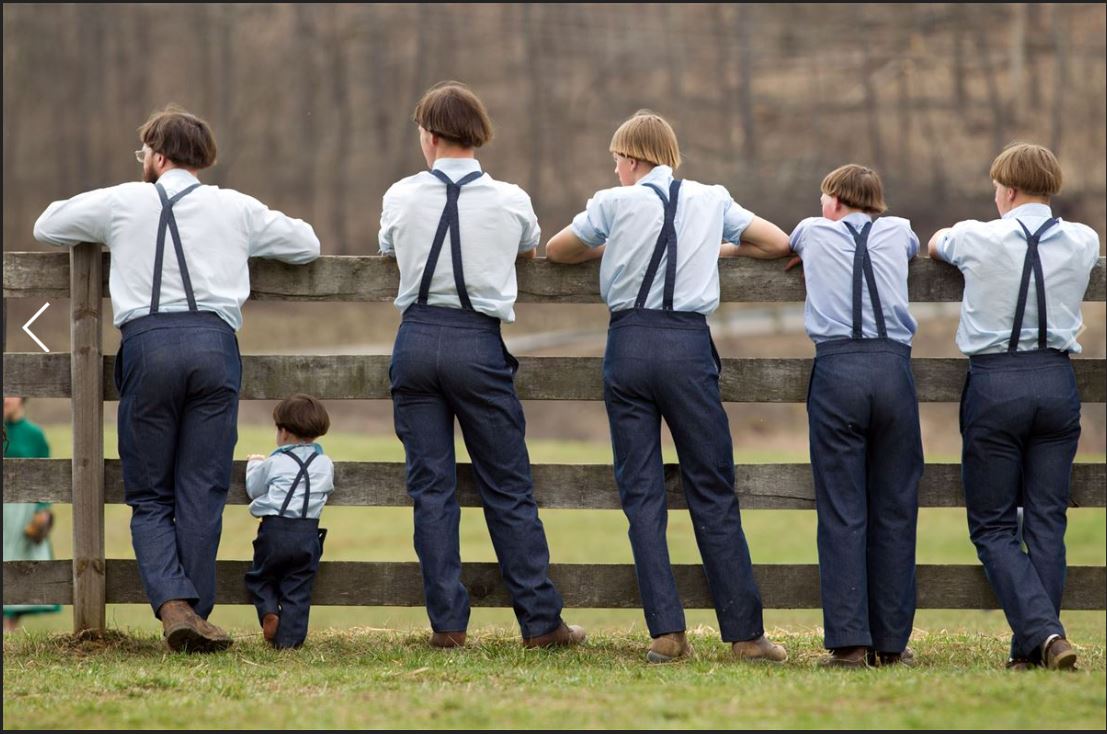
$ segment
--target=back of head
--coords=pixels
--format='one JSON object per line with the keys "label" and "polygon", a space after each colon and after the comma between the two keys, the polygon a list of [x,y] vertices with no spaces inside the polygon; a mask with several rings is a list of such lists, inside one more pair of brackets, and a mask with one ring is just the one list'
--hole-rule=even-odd
{"label": "back of head", "polygon": [[828,173],[821,183],[821,191],[826,195],[836,197],[842,205],[873,215],[882,214],[887,208],[884,198],[881,179],[873,169],[856,164],[846,164]]}
{"label": "back of head", "polygon": [[610,152],[656,165],[666,165],[676,170],[682,162],[676,135],[670,124],[662,117],[648,110],[639,110],[615,131],[609,147]]}
{"label": "back of head", "polygon": [[329,429],[330,423],[329,416],[325,408],[319,400],[306,394],[295,394],[279,402],[273,412],[273,418],[276,426],[301,439],[314,439],[326,434]]}
{"label": "back of head", "polygon": [[1062,185],[1062,172],[1059,162],[1050,150],[1040,145],[1016,142],[1009,145],[995,158],[990,169],[990,176],[996,182],[1010,188],[1016,189],[1028,195],[1048,198],[1060,192]]}
{"label": "back of head", "polygon": [[164,110],[154,113],[139,129],[139,134],[143,143],[156,153],[163,155],[175,164],[188,169],[197,170],[208,168],[216,162],[216,143],[211,129],[207,122],[176,105],[170,104]]}
{"label": "back of head", "polygon": [[493,135],[492,122],[481,100],[462,82],[446,81],[433,85],[421,98],[414,111],[413,120],[426,131],[464,148],[478,148],[492,140]]}

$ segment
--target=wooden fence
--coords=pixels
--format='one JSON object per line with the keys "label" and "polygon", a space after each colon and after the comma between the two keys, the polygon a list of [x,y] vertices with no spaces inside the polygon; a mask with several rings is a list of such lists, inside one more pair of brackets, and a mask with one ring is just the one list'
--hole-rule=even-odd
{"label": "wooden fence", "polygon": [[[102,297],[107,297],[108,255],[95,245],[82,245],[67,253],[4,253],[4,297],[71,298],[71,354],[4,353],[4,394],[72,398],[73,460],[13,459],[4,460],[4,502],[73,502],[73,561],[4,562],[4,603],[73,603],[77,631],[105,628],[105,603],[145,603],[135,561],[104,559],[104,504],[124,502],[120,462],[103,460],[103,401],[118,399],[112,379],[113,356],[101,354]],[[243,400],[278,399],[300,389],[326,399],[388,399],[387,356],[307,356],[255,355],[243,357]],[[259,300],[312,301],[389,301],[397,291],[398,275],[394,261],[377,257],[324,257],[307,266],[289,266],[271,261],[251,261],[252,298]],[[424,600],[417,562],[323,562],[315,589],[315,604],[421,606]],[[731,402],[803,402],[811,363],[810,359],[726,359],[721,378],[723,400]],[[523,357],[516,380],[520,398],[532,400],[600,400],[603,396],[599,358]],[[536,500],[542,508],[619,508],[610,465],[538,465],[533,466]],[[552,564],[550,573],[569,607],[626,608],[640,605],[633,566],[625,564]],[[736,488],[743,509],[814,509],[814,490],[808,464],[737,465]],[[518,264],[519,302],[598,303],[598,265],[559,266],[540,260]],[[719,262],[723,301],[764,302],[803,301],[805,293],[802,276],[773,264],[739,259]],[[409,506],[402,462],[339,462],[332,505]],[[919,565],[918,600],[920,608],[996,608],[996,602],[979,565]],[[817,565],[770,564],[754,566],[767,608],[816,608],[820,605]],[[912,359],[921,402],[957,402],[967,365],[964,359]],[[963,283],[958,270],[922,257],[911,264],[910,293],[912,301],[960,301]],[[1107,608],[1107,569],[1103,566],[1072,566],[1063,602],[1066,609]],[[921,507],[963,506],[958,464],[927,464],[920,489]],[[495,563],[465,563],[462,576],[475,606],[510,606]],[[1072,506],[1103,508],[1107,497],[1107,473],[1103,464],[1077,464],[1073,471]],[[1107,361],[1101,356],[1073,360],[1083,402],[1104,403],[1107,396]],[[248,561],[219,561],[217,603],[249,604],[242,580]],[[700,565],[673,566],[683,600],[690,609],[712,606]],[[459,498],[462,506],[480,506],[470,465],[459,465]],[[665,465],[670,508],[685,508],[677,466]],[[1089,301],[1105,301],[1105,260],[1100,257],[1085,297]],[[230,504],[246,504],[243,462],[235,462]]]}

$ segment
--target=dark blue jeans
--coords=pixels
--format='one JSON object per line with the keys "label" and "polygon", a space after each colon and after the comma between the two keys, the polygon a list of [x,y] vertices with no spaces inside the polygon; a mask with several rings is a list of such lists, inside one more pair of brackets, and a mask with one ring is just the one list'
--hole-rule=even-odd
{"label": "dark blue jeans", "polygon": [[319,519],[270,516],[262,519],[253,545],[254,555],[252,567],[245,576],[245,584],[257,610],[260,623],[266,614],[276,614],[280,617],[278,631],[273,643],[276,648],[293,648],[302,645],[307,635],[312,592],[322,553],[326,529],[319,529]]}
{"label": "dark blue jeans", "polygon": [[[1080,433],[1080,401],[1068,353],[1048,350],[972,356],[961,402],[962,472],[970,535],[990,583],[1013,631],[1012,656],[1040,660],[1040,646],[1050,634],[1065,634],[1059,618],[1066,573],[1065,535],[1072,466]],[[1023,538],[1028,552],[1022,552],[1017,534],[1017,506],[1024,507]]]}
{"label": "dark blue jeans", "polygon": [[523,412],[513,384],[517,363],[502,344],[499,320],[473,311],[415,304],[406,308],[393,351],[390,374],[396,432],[405,447],[408,492],[414,501],[414,543],[423,575],[425,599],[432,629],[437,632],[465,631],[470,615],[469,595],[461,580],[459,541],[460,508],[456,496],[456,463],[454,447],[454,418],[458,420],[472,464],[493,546],[524,637],[537,637],[559,628],[563,601],[548,576],[549,550],[533,494]]}
{"label": "dark blue jeans", "polygon": [[132,508],[131,534],[143,586],[155,613],[164,602],[178,598],[190,602],[200,616],[207,618],[215,603],[216,557],[237,435],[238,400],[241,381],[241,362],[234,330],[218,316],[210,312],[153,314],[122,325],[122,342],[115,363],[115,382],[121,397],[118,410],[118,448],[122,464],[126,503]]}
{"label": "dark blue jeans", "polygon": [[916,606],[916,569],[915,565],[918,488],[924,465],[916,390],[910,366],[910,347],[890,339],[844,339],[819,343],[809,385],[808,400],[810,456],[816,493],[821,596],[824,615],[824,645],[829,649],[858,646],[872,647],[882,652],[903,652],[911,633]]}
{"label": "dark blue jeans", "polygon": [[687,625],[670,563],[666,538],[667,502],[660,438],[661,418],[668,424],[678,452],[682,484],[724,641],[754,640],[763,634],[762,605],[742,527],[736,494],[732,439],[718,384],[720,364],[703,314],[641,309],[629,309],[612,313],[604,362],[604,396],[610,424],[615,464],[615,478],[629,526],[629,535],[646,622],[651,636],[683,631]]}

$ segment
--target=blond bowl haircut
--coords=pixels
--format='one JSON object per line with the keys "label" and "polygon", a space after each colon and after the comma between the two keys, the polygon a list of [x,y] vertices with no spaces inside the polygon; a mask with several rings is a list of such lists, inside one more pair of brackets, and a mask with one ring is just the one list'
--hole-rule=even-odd
{"label": "blond bowl haircut", "polygon": [[1040,145],[1016,142],[1009,145],[995,158],[990,169],[990,177],[998,183],[1033,196],[1050,197],[1060,192],[1062,185],[1062,171],[1058,160],[1050,150]]}
{"label": "blond bowl haircut", "polygon": [[826,195],[836,197],[842,205],[873,215],[882,214],[887,208],[884,198],[881,179],[873,169],[855,164],[847,164],[828,173],[821,183],[821,191]]}
{"label": "blond bowl haircut", "polygon": [[610,144],[610,152],[656,165],[666,165],[676,170],[682,161],[675,131],[664,118],[648,110],[640,110],[627,120],[615,131]]}

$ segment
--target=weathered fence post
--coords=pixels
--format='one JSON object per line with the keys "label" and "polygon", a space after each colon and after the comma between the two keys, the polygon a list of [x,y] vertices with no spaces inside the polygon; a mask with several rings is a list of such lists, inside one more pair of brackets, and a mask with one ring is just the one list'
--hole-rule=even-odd
{"label": "weathered fence post", "polygon": [[74,632],[103,631],[106,625],[106,593],[104,525],[103,374],[101,313],[102,257],[100,244],[82,244],[72,248],[70,261],[71,333],[71,393],[72,415],[73,584]]}

